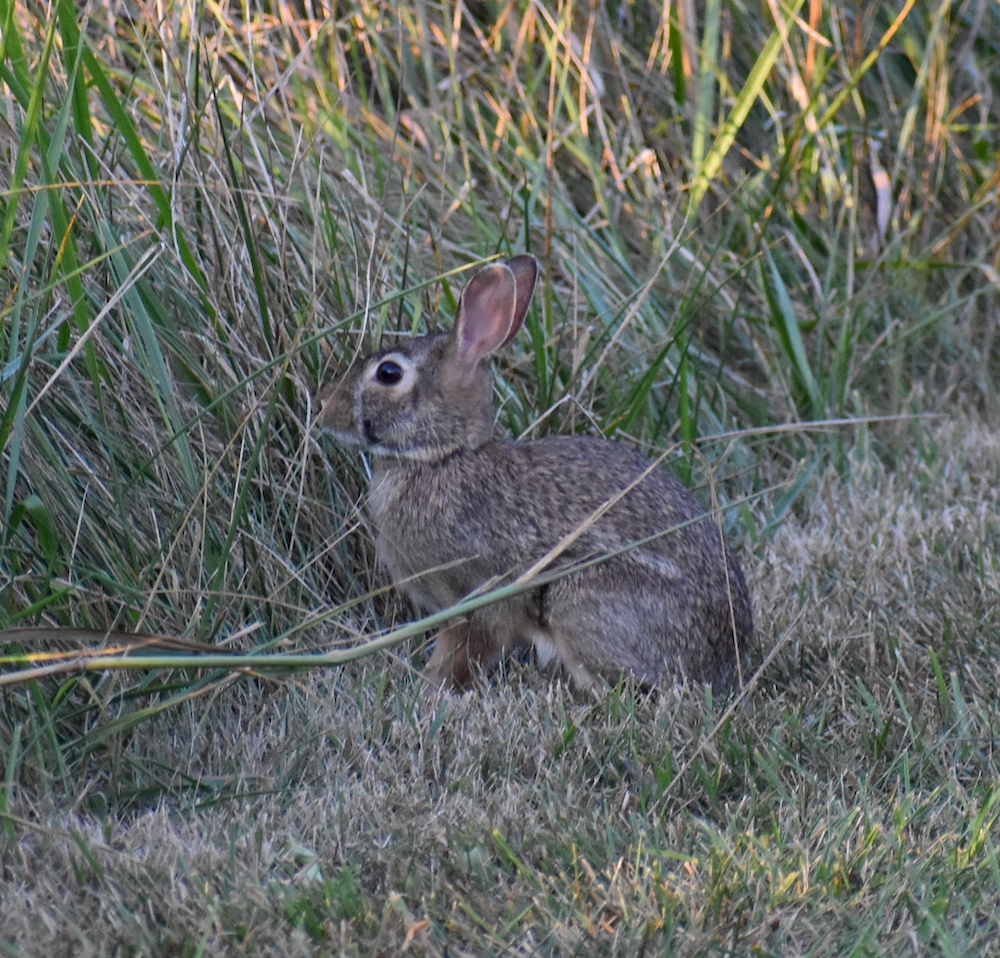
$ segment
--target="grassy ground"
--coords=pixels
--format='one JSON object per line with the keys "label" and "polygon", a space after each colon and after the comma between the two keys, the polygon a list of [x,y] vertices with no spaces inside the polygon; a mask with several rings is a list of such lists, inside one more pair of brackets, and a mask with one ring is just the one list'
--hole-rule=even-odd
{"label": "grassy ground", "polygon": [[994,652],[1000,612],[1000,440],[993,431],[968,421],[930,428],[894,472],[852,459],[849,484],[832,468],[821,475],[799,517],[786,522],[751,564],[762,637],[781,646],[743,703],[707,702],[692,688],[651,698],[620,690],[595,703],[522,667],[465,696],[421,701],[407,660],[279,680],[245,681],[147,720],[133,735],[111,741],[70,791],[13,788],[3,855],[5,948],[11,954],[401,954],[658,954],[963,955],[992,953],[1000,936],[1000,859],[998,855],[1000,672]]}
{"label": "grassy ground", "polygon": [[997,635],[1000,449],[997,441],[1000,19],[993,3],[824,4],[584,5],[349,5],[328,18],[316,3],[208,7],[0,2],[0,523],[0,625],[146,630],[258,654],[352,649],[412,617],[374,567],[359,458],[329,447],[313,429],[318,384],[385,332],[446,326],[467,267],[489,255],[533,250],[546,268],[527,332],[499,365],[500,428],[518,435],[597,431],[652,452],[678,446],[669,466],[725,512],[756,596],[761,653],[738,698],[712,702],[701,689],[584,697],[520,664],[462,697],[420,698],[418,642],[324,672],[177,668],[19,676],[76,643],[4,644],[0,704],[0,950],[12,954],[809,954],[974,954],[998,950]]}

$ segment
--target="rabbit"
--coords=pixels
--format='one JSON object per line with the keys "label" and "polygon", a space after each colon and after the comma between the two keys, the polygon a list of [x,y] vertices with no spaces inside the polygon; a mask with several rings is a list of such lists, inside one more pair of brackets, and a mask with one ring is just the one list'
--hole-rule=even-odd
{"label": "rabbit", "polygon": [[407,340],[357,361],[322,393],[319,422],[338,442],[368,450],[371,463],[369,507],[377,531],[376,554],[398,588],[427,613],[442,611],[476,592],[513,582],[560,545],[537,586],[468,613],[439,630],[424,675],[435,686],[464,689],[479,668],[488,669],[514,650],[533,647],[538,665],[560,664],[573,683],[590,689],[630,674],[646,689],[689,680],[727,690],[753,633],[753,618],[746,583],[720,528],[681,483],[626,446],[606,439],[567,436],[518,441],[496,439],[489,356],[512,340],[523,325],[539,271],[532,255],[522,255],[480,268],[463,289],[453,330]]}

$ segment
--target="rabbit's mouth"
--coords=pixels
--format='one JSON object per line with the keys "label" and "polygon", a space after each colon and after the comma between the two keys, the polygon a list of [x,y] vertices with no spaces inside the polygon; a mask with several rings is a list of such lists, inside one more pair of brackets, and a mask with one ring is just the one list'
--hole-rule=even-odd
{"label": "rabbit's mouth", "polygon": [[360,432],[361,436],[353,441],[375,456],[399,460],[406,460],[420,462],[436,461],[441,458],[442,451],[437,444],[429,445],[424,442],[414,442],[400,441],[401,437],[393,435],[391,428],[382,433],[370,421],[362,421]]}
{"label": "rabbit's mouth", "polygon": [[338,430],[327,427],[323,431],[332,437],[338,444],[352,447],[367,446],[367,439],[359,435],[355,432],[350,432]]}
{"label": "rabbit's mouth", "polygon": [[386,435],[384,430],[380,430],[370,419],[362,419],[360,426],[360,436],[354,441],[372,454],[377,456],[395,458],[407,458],[408,448],[400,447],[393,440],[390,429]]}

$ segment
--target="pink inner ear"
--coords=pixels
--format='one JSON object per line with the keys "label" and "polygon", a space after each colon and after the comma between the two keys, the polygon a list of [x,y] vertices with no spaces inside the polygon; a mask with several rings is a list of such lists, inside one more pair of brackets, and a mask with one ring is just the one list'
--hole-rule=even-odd
{"label": "pink inner ear", "polygon": [[507,265],[515,277],[516,285],[516,303],[511,327],[501,345],[505,345],[513,339],[521,329],[531,302],[538,271],[537,261],[529,253],[512,258]]}
{"label": "pink inner ear", "polygon": [[502,345],[509,333],[514,316],[518,295],[518,290],[514,274],[505,264],[496,264],[482,268],[472,277],[462,294],[454,333],[458,347],[458,355],[466,366],[473,368],[484,358]]}

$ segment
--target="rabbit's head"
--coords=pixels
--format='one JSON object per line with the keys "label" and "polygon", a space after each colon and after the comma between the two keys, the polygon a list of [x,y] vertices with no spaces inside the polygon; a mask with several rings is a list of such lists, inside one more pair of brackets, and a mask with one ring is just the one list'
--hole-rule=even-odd
{"label": "rabbit's head", "polygon": [[454,327],[450,333],[432,334],[405,342],[359,360],[323,393],[319,422],[341,441],[366,448],[380,456],[432,462],[462,450],[476,448],[493,436],[493,409],[491,381],[485,359],[516,336],[528,311],[537,275],[537,263],[531,255],[521,255],[507,262],[488,265],[474,274],[463,291]]}

